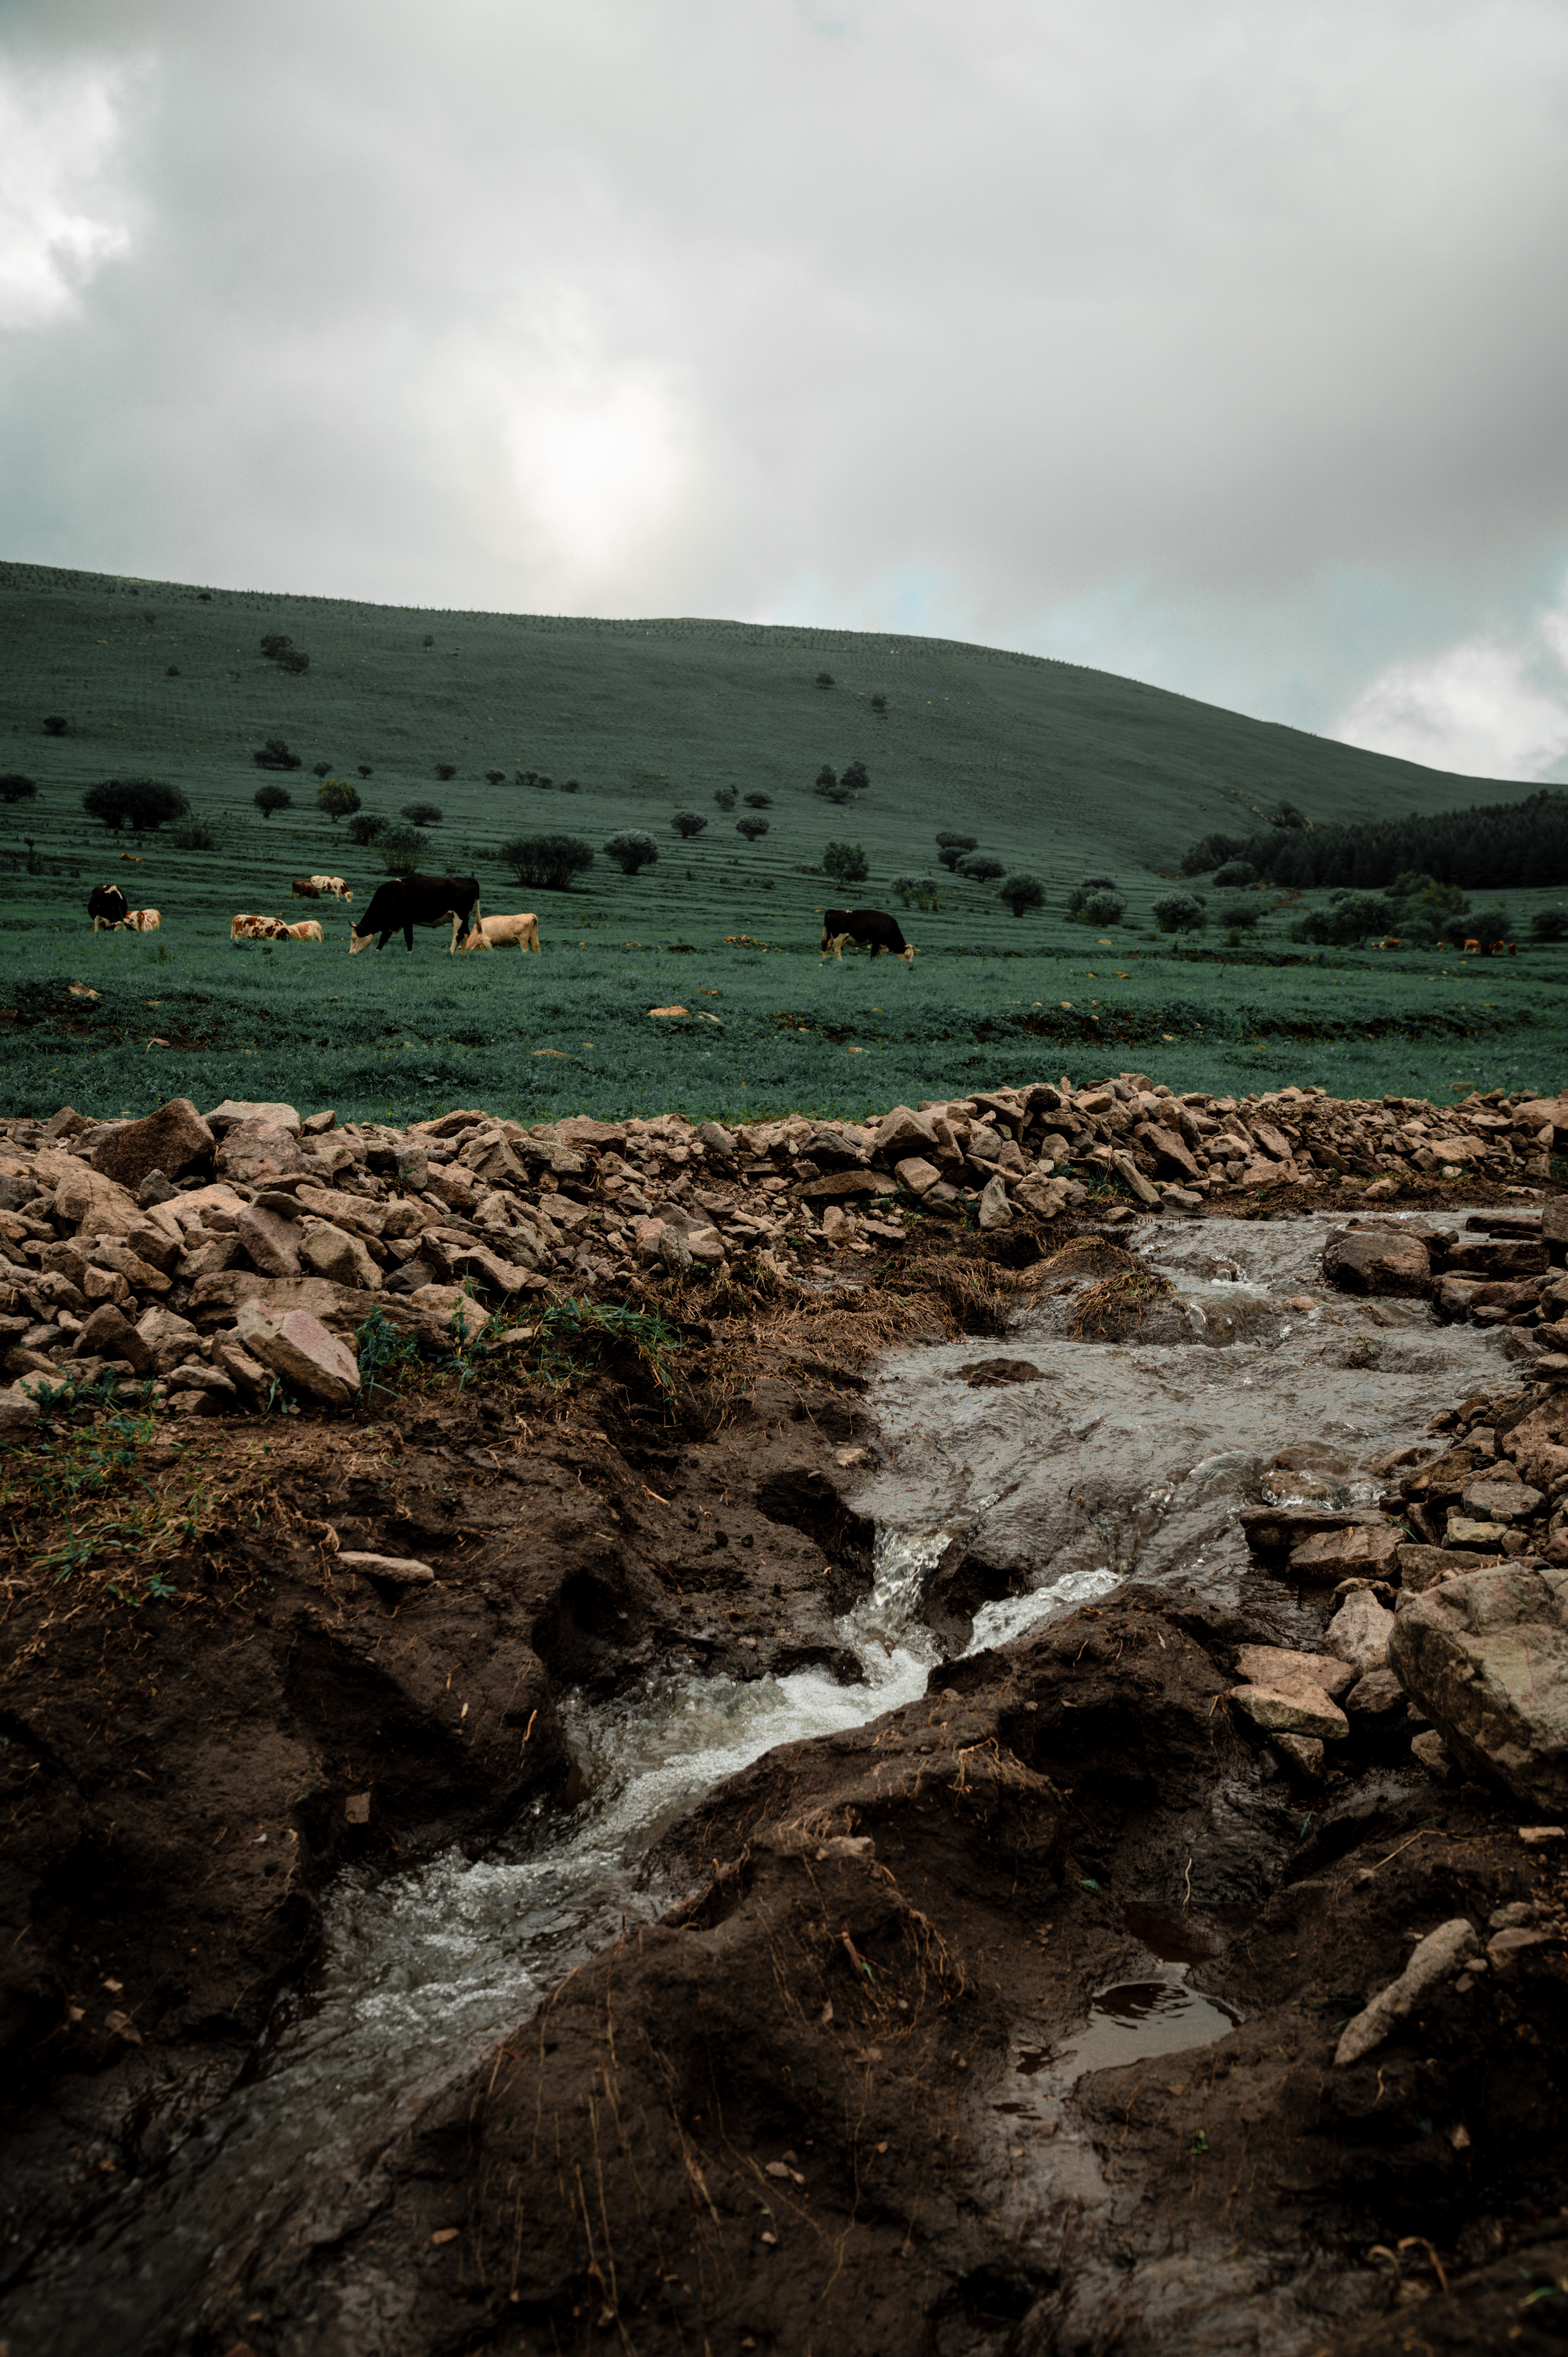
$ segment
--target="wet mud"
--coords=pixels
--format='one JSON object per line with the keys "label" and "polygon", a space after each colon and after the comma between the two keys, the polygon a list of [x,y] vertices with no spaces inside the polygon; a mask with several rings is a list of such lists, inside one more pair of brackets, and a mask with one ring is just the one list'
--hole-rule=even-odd
{"label": "wet mud", "polygon": [[[1237,1516],[1257,1503],[1362,1506],[1435,1414],[1517,1380],[1497,1330],[1437,1326],[1423,1303],[1346,1301],[1318,1280],[1325,1223],[1147,1221],[1128,1235],[947,1247],[881,1300],[872,1285],[687,1322],[672,1392],[628,1362],[549,1386],[497,1372],[465,1393],[422,1376],[365,1425],[219,1423],[201,1437],[220,1502],[151,1602],[13,1580],[5,1632],[7,2215],[0,2316],[13,2357],[102,2349],[284,2357],[542,2351],[1317,2352],[1554,2347],[1563,2327],[1563,1947],[1547,1940],[1502,1972],[1444,1986],[1403,2034],[1349,2069],[1333,2065],[1338,2030],[1438,1921],[1523,1904],[1562,1927],[1562,1854],[1520,1844],[1516,1808],[1416,1764],[1407,1724],[1358,1723],[1325,1781],[1307,1787],[1227,1701],[1240,1644],[1316,1645],[1331,1604],[1249,1555]],[[422,1559],[436,1579],[407,1588],[342,1568],[353,1550]]]}

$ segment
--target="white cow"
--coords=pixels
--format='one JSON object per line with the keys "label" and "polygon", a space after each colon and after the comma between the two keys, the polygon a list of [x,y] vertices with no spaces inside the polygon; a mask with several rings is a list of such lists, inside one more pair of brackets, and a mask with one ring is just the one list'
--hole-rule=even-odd
{"label": "white cow", "polygon": [[352,902],[352,894],[340,877],[314,876],[308,880],[314,888],[326,896],[338,898],[346,903]]}
{"label": "white cow", "polygon": [[124,920],[124,929],[143,932],[148,932],[158,930],[161,924],[160,912],[155,909],[130,909]]}
{"label": "white cow", "polygon": [[231,917],[231,940],[257,939],[266,941],[274,941],[288,938],[288,927],[279,919],[259,914],[242,912]]}
{"label": "white cow", "polygon": [[514,944],[523,952],[540,951],[537,916],[532,913],[482,917],[472,929],[464,946],[466,955],[480,949],[496,949]]}

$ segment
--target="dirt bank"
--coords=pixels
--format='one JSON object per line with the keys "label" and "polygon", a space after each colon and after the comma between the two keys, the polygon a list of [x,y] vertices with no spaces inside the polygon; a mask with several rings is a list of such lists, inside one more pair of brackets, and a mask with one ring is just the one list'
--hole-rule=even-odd
{"label": "dirt bank", "polygon": [[[1431,2004],[1412,2031],[1348,2071],[1332,2063],[1338,2026],[1400,1971],[1415,1932],[1516,1904],[1562,1923],[1561,1853],[1520,1845],[1517,1808],[1416,1767],[1407,1725],[1360,1724],[1324,1781],[1303,1782],[1230,1702],[1241,1644],[1314,1645],[1330,1606],[1281,1579],[1277,1604],[1229,1614],[1171,1591],[1131,1587],[1027,1641],[939,1667],[926,1697],[854,1733],[773,1751],[678,1825],[655,1864],[661,1898],[411,2131],[364,2157],[343,2212],[237,2257],[223,2301],[164,2347],[285,2357],[594,2348],[991,2351],[1374,2348],[1395,2298],[1435,2347],[1483,2346],[1498,2315],[1512,2347],[1547,2346],[1561,2301],[1527,2298],[1559,2273],[1563,1951],[1551,1940]],[[67,1406],[8,1460],[4,1748],[7,2233],[12,2351],[44,2346],[29,2287],[70,2240],[113,2242],[126,2198],[249,2066],[259,2029],[315,1952],[323,1889],[346,1864],[376,1872],[557,1811],[575,1797],[563,1699],[616,1695],[660,1666],[747,1681],[815,1663],[854,1676],[835,1620],[870,1584],[872,1533],[845,1501],[869,1450],[864,1370],[887,1340],[1001,1333],[1020,1291],[1071,1285],[1093,1316],[1138,1294],[1135,1262],[1020,1210],[997,1232],[917,1231],[885,1262],[835,1245],[824,1289],[660,1266],[631,1324],[550,1325],[458,1370],[389,1368],[363,1418]],[[1159,1985],[1174,1961],[1240,2025],[1219,2043],[1096,2072],[1073,2093],[1061,2060],[1100,1990]],[[1469,1401],[1466,1427],[1500,1429],[1495,1403]]]}

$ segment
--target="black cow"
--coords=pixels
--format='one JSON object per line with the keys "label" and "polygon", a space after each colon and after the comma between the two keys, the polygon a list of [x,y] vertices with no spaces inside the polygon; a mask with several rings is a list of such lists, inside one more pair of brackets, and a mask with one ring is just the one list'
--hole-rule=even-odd
{"label": "black cow", "polygon": [[822,943],[823,959],[830,952],[842,963],[842,949],[845,942],[870,947],[875,960],[884,950],[912,963],[915,953],[914,946],[906,942],[897,921],[884,911],[862,909],[830,909],[825,912]]}
{"label": "black cow", "polygon": [[459,942],[473,927],[479,916],[479,887],[476,877],[412,876],[388,880],[376,888],[361,916],[352,922],[349,943],[350,955],[367,948],[379,931],[378,951],[400,929],[412,953],[413,925],[435,926],[450,920],[453,929],[449,955],[456,952]]}
{"label": "black cow", "polygon": [[91,891],[88,904],[88,912],[92,920],[95,934],[102,928],[112,929],[124,923],[129,914],[128,901],[118,887],[99,885]]}

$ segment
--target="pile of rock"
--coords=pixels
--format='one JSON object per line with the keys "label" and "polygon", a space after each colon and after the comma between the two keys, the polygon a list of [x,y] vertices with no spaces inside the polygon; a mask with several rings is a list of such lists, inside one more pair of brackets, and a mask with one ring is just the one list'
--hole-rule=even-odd
{"label": "pile of rock", "polygon": [[1376,1220],[1356,1221],[1329,1241],[1323,1257],[1324,1275],[1342,1290],[1363,1295],[1390,1295],[1429,1299],[1442,1318],[1508,1327],[1525,1339],[1535,1333],[1530,1350],[1551,1350],[1555,1339],[1551,1332],[1568,1310],[1568,1199],[1553,1196],[1540,1208],[1471,1214],[1461,1230],[1417,1230]]}
{"label": "pile of rock", "polygon": [[[339,1403],[359,1379],[345,1346],[375,1298],[391,1318],[447,1346],[472,1294],[491,1312],[560,1290],[628,1289],[651,1268],[680,1275],[742,1264],[777,1277],[825,1254],[870,1255],[905,1243],[910,1214],[994,1230],[1015,1219],[1057,1220],[1107,1183],[1144,1205],[1193,1215],[1225,1190],[1352,1168],[1422,1169],[1452,1142],[1431,1108],[1337,1103],[1307,1090],[1241,1101],[1172,1092],[1126,1073],[1088,1088],[1046,1082],[893,1109],[875,1124],[783,1119],[733,1128],[671,1114],[615,1124],[581,1117],[531,1127],[466,1110],[403,1129],[231,1100],[204,1115],[179,1099],[145,1119],[91,1124],[65,1107],[49,1121],[0,1124],[0,1372],[14,1379],[7,1414],[26,1424],[28,1390],[72,1370],[158,1382],[186,1412],[263,1400],[278,1377],[325,1401]],[[1441,1274],[1440,1308],[1541,1320],[1560,1306],[1547,1284],[1517,1307],[1491,1288],[1531,1282],[1520,1256],[1545,1247],[1495,1226],[1486,1263],[1455,1238],[1442,1265],[1428,1258],[1422,1292]],[[1464,1112],[1473,1161],[1538,1176],[1568,1108],[1476,1099]]]}
{"label": "pile of rock", "polygon": [[1354,1736],[1409,1738],[1416,1758],[1440,1774],[1457,1762],[1508,1784],[1523,1803],[1561,1809],[1568,1800],[1568,1354],[1535,1361],[1526,1388],[1493,1398],[1478,1397],[1434,1419],[1435,1447],[1403,1450],[1371,1469],[1391,1484],[1379,1505],[1334,1507],[1316,1499],[1310,1471],[1291,1477],[1305,1497],[1251,1509],[1241,1519],[1251,1550],[1269,1568],[1304,1587],[1331,1586],[1336,1607],[1317,1655],[1243,1647],[1232,1703],[1271,1738],[1293,1770],[1310,1777],[1323,1773],[1325,1748]]}

